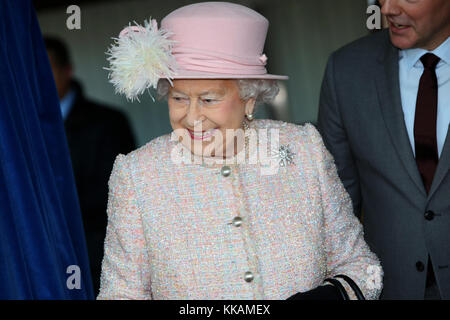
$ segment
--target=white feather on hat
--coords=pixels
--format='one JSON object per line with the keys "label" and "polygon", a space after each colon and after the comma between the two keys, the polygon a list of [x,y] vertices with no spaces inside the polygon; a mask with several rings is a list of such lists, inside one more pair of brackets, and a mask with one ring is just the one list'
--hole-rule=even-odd
{"label": "white feather on hat", "polygon": [[175,42],[169,39],[171,33],[163,29],[158,30],[156,19],[149,22],[144,20],[144,27],[135,22],[136,26],[129,26],[123,29],[118,38],[111,38],[115,41],[105,54],[110,55],[107,59],[110,64],[110,68],[103,68],[109,71],[108,78],[110,82],[114,85],[116,93],[123,94],[131,101],[135,99],[139,100],[138,96],[142,94],[146,89],[152,88],[156,89],[159,78],[166,78],[170,82],[176,72],[176,61],[172,54],[172,48]]}

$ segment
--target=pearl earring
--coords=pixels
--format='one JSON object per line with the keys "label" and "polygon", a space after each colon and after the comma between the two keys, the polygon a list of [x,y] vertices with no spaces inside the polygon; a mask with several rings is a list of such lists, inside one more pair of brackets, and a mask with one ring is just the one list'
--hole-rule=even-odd
{"label": "pearl earring", "polygon": [[248,121],[252,121],[254,118],[253,114],[247,114],[246,117]]}

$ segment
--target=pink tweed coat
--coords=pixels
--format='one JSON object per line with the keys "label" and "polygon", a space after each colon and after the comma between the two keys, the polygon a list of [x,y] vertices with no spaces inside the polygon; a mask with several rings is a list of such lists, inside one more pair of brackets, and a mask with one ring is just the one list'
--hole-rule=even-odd
{"label": "pink tweed coat", "polygon": [[[326,278],[341,274],[351,277],[359,286],[367,299],[377,299],[382,288],[382,271],[379,261],[364,241],[362,226],[353,214],[351,201],[338,177],[332,156],[325,148],[320,135],[312,125],[299,126],[271,120],[254,120],[251,128],[278,128],[280,146],[285,146],[293,156],[276,174],[261,174],[260,164],[243,164],[231,166],[229,174],[223,174],[221,168],[173,162],[170,153],[179,142],[172,142],[169,135],[157,138],[127,155],[118,155],[109,182],[108,220],[99,299],[285,299],[294,294],[312,289],[323,284]],[[344,284],[351,297],[355,297],[349,287]]]}

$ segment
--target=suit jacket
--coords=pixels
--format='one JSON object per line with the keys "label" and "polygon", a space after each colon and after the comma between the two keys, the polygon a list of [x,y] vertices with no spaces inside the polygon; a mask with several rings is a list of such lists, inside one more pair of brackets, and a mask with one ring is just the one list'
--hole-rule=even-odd
{"label": "suit jacket", "polygon": [[101,262],[103,255],[103,244],[106,231],[107,218],[106,211],[108,192],[108,179],[116,156],[121,153],[127,153],[135,149],[134,137],[126,117],[120,112],[113,109],[93,102],[84,98],[81,88],[78,84],[74,83],[76,94],[74,104],[64,124],[70,152],[83,221],[90,262],[91,271],[94,284],[94,290],[98,293],[101,267]]}
{"label": "suit jacket", "polygon": [[[362,208],[366,240],[372,249],[380,258],[385,273],[382,299],[424,299],[427,260],[430,255],[442,299],[450,299],[450,142],[448,134],[430,192],[426,193],[407,134],[400,98],[398,63],[398,49],[391,44],[388,32],[386,30],[358,40],[333,53],[329,59],[321,91],[319,117],[319,127],[327,147],[335,158],[339,174],[353,201],[355,214],[359,215]],[[431,220],[424,218],[427,211],[435,213]]]}
{"label": "suit jacket", "polygon": [[[377,258],[363,240],[362,227],[353,213],[350,199],[338,177],[333,161],[316,129],[311,124],[304,127],[268,120],[255,120],[249,125],[255,129],[280,129],[280,144],[295,154],[293,161],[272,174],[263,174],[261,163],[231,165],[231,175],[221,174],[221,168],[174,161],[180,150],[191,154],[177,141],[171,141],[169,135],[162,136],[126,156],[118,155],[109,182],[108,223],[99,299],[285,299],[300,291],[304,292],[323,284],[325,278],[345,273],[356,282],[369,300],[377,298],[382,286],[382,272]],[[251,272],[253,279],[245,281],[247,272]],[[236,224],[236,216],[242,217],[241,224]]]}

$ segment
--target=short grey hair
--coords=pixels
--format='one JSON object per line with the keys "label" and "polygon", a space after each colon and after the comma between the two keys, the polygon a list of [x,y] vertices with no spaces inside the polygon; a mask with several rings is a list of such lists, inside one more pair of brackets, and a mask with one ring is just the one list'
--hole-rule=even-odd
{"label": "short grey hair", "polygon": [[[242,100],[246,101],[252,98],[256,99],[256,104],[265,103],[269,103],[273,101],[278,94],[279,90],[279,86],[277,80],[265,79],[241,79],[237,80],[236,79],[239,90],[239,93]],[[157,87],[157,95],[158,99],[166,99],[168,95],[170,88],[170,84],[168,80],[164,79],[159,79]]]}

